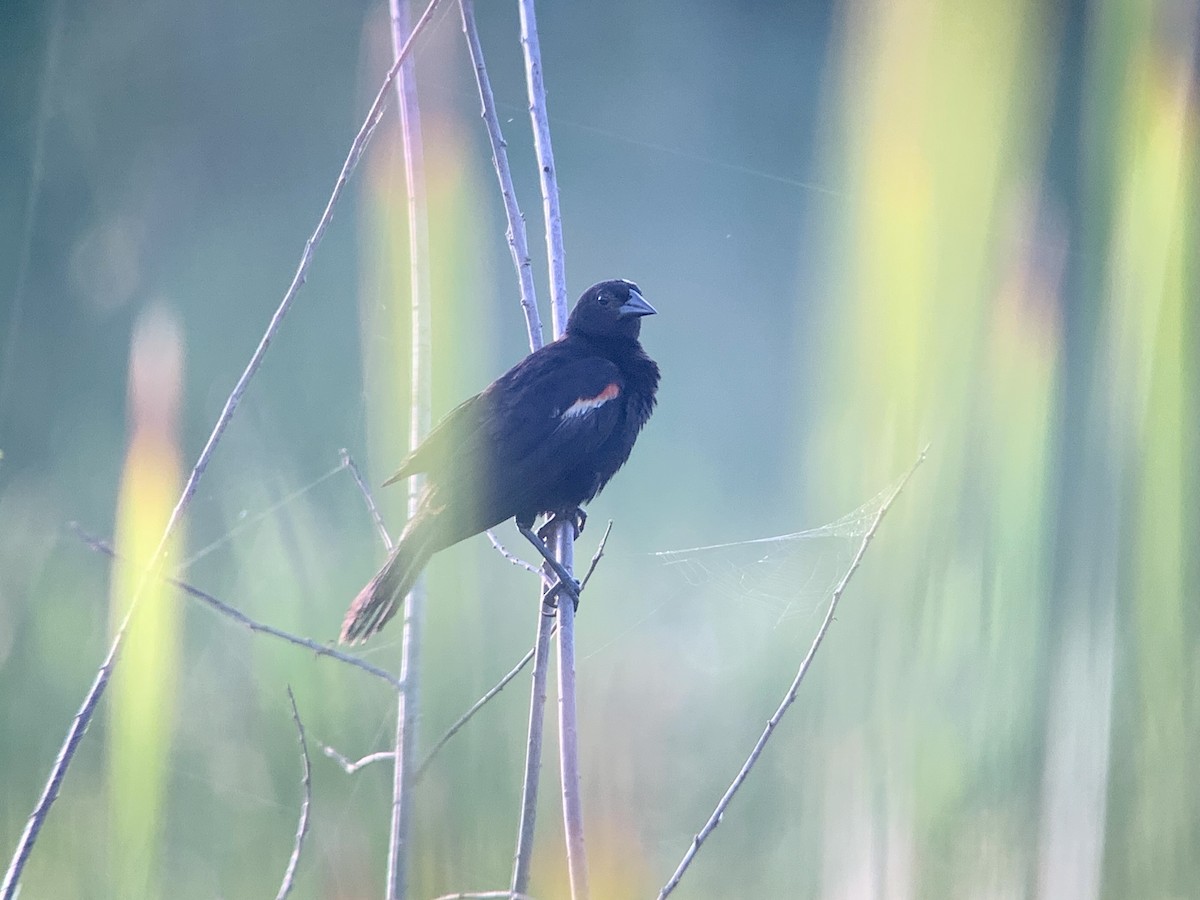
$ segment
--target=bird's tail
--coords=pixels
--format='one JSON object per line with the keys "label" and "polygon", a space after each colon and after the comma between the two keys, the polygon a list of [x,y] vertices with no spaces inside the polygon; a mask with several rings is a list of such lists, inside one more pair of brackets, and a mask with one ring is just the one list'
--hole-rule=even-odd
{"label": "bird's tail", "polygon": [[383,567],[360,592],[348,609],[341,630],[340,639],[341,643],[357,643],[365,640],[378,631],[395,615],[435,550],[431,536],[415,519],[396,543]]}

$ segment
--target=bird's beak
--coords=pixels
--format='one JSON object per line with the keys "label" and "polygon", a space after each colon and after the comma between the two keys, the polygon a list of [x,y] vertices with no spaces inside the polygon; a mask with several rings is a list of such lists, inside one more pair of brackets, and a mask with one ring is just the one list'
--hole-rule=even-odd
{"label": "bird's beak", "polygon": [[656,314],[656,310],[636,291],[630,291],[630,297],[618,310],[621,317],[638,317]]}

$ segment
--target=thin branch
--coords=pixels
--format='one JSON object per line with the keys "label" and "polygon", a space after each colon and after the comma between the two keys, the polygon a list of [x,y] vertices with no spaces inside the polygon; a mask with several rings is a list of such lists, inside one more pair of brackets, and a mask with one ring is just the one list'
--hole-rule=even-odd
{"label": "thin branch", "polygon": [[[589,895],[583,820],[581,779],[578,759],[579,733],[576,700],[574,638],[575,604],[560,602],[558,606],[558,709],[561,789],[568,869],[573,900],[585,900]],[[555,555],[568,571],[573,565],[573,542],[570,528],[560,527],[555,530]]]}
{"label": "thin branch", "polygon": [[[269,635],[306,649],[320,656],[324,656],[355,667],[385,681],[397,690],[403,689],[400,680],[390,673],[361,658],[307,638],[300,637],[267,624],[256,621],[239,610],[211,594],[175,577],[163,575],[161,579],[253,632]],[[73,522],[72,528],[83,542],[93,550],[114,559],[121,559],[120,554],[107,542],[88,533]]]}
{"label": "thin branch", "polygon": [[311,766],[304,727],[300,718],[292,689],[288,686],[288,695],[293,717],[297,730],[301,750],[303,773],[302,779],[303,797],[298,825],[294,844],[276,900],[284,900],[291,891],[309,825],[309,816],[312,792],[311,783]]}
{"label": "thin branch", "polygon": [[415,772],[413,780],[420,780],[438,753],[469,721],[472,717],[498,694],[520,673],[534,656],[536,647],[531,647],[520,661],[494,686],[473,704],[443,735],[430,750]]}
{"label": "thin branch", "polygon": [[524,55],[529,106],[543,202],[546,242],[550,276],[553,330],[556,338],[561,336],[566,326],[568,303],[561,215],[541,60],[534,0],[519,0],[521,42]]}
{"label": "thin branch", "polygon": [[386,548],[390,552],[393,548],[393,542],[371,493],[355,461],[346,449],[342,448],[339,453],[343,467],[349,470],[364,500],[365,504]]}
{"label": "thin branch", "polygon": [[[431,749],[418,767],[413,779],[419,782],[434,758],[451,738],[468,723],[471,718],[506,687],[525,667],[534,658],[536,647],[531,647],[518,663],[495,685],[472,705],[443,735]],[[586,574],[580,586],[580,594],[585,589],[602,556],[613,525],[610,519],[608,525],[592,558]],[[551,628],[551,635],[556,631],[556,626]]]}
{"label": "thin branch", "polygon": [[546,673],[549,657],[551,629],[554,621],[554,608],[550,605],[551,585],[548,575],[543,577],[543,599],[533,652],[534,668],[531,684],[530,710],[518,834],[511,885],[511,892],[519,894],[527,891],[530,879],[533,843],[539,787],[544,725],[544,712],[546,697]]}
{"label": "thin branch", "polygon": [[474,69],[482,107],[482,117],[485,121],[491,146],[494,166],[502,193],[508,225],[507,239],[519,282],[520,300],[525,317],[531,350],[538,350],[543,344],[543,330],[537,305],[535,285],[524,217],[518,205],[506,148],[484,59],[475,19],[473,0],[460,0],[460,9],[465,33]]}
{"label": "thin branch", "polygon": [[[408,225],[411,308],[411,349],[410,450],[418,447],[429,430],[431,417],[431,361],[432,351],[428,221],[426,205],[423,151],[414,64],[410,60],[402,62],[396,82],[405,174]],[[413,813],[411,772],[416,750],[416,728],[418,719],[420,661],[424,600],[424,582],[419,580],[404,599],[404,617],[401,646],[400,679],[404,686],[398,698],[386,897],[390,900],[400,900],[407,896],[407,872]],[[393,49],[398,64],[409,41],[411,0],[389,0]],[[424,479],[418,476],[409,479],[408,513],[410,521],[417,511]]]}
{"label": "thin branch", "polygon": [[313,233],[306,243],[296,272],[248,363],[231,392],[191,472],[146,569],[130,599],[127,612],[92,683],[71,723],[40,796],[21,835],[0,888],[0,900],[13,900],[22,873],[45,820],[61,789],[62,782],[107,686],[121,650],[128,627],[149,578],[159,568],[169,541],[195,493],[215,450],[294,298],[306,278],[313,254],[332,219],[333,211],[382,114],[387,93],[402,63],[410,54],[416,38],[428,23],[440,0],[431,0],[404,48],[399,53],[352,144],[327,204]]}
{"label": "thin branch", "polygon": [[826,615],[785,696],[766,726],[748,757],[701,830],[697,833],[674,873],[659,893],[658,900],[663,900],[676,888],[704,842],[720,823],[725,812],[736,793],[748,776],[785,712],[795,700],[800,686],[833,620],[838,603],[851,578],[857,570],[884,516],[916,470],[925,461],[928,445],[896,487],[883,503],[863,537],[856,554],[849,567],[832,593]]}
{"label": "thin branch", "polygon": [[[560,621],[559,642],[560,675],[563,670],[563,622],[573,622],[580,591],[570,572],[573,542],[570,522],[561,522],[550,529],[555,548],[553,554],[533,530],[519,523],[517,527],[544,558],[546,565],[541,615],[535,645],[535,655],[541,664],[535,664],[533,683],[522,810],[512,886],[514,891],[528,888],[544,727],[543,721],[546,690],[546,660],[550,638],[549,618],[557,606]],[[571,833],[569,826],[581,824],[581,816],[567,823],[568,868],[571,875],[573,900],[582,900],[587,897],[586,865],[581,858],[583,847],[582,834]],[[577,773],[577,763],[564,757],[562,761],[564,810],[577,804],[578,793],[568,786],[567,773]],[[573,674],[568,683],[569,691],[564,695],[560,676],[559,710],[568,706],[574,719]],[[565,739],[560,727],[560,756],[568,747],[575,751],[576,744],[573,738]],[[565,589],[572,603],[558,603],[557,594]],[[568,668],[573,673],[573,650],[568,649],[566,656],[571,662]],[[569,629],[568,638],[573,642],[573,628]],[[572,611],[564,616],[563,609],[569,606]],[[550,573],[558,579],[550,583]]]}
{"label": "thin branch", "polygon": [[325,755],[336,762],[346,774],[352,775],[361,769],[373,763],[396,759],[394,750],[376,752],[363,757],[356,761],[352,761],[332,747],[321,744],[322,749]]}
{"label": "thin branch", "polygon": [[484,892],[471,892],[447,894],[439,896],[434,900],[534,900],[531,896],[523,893],[510,891],[486,891]]}
{"label": "thin branch", "polygon": [[610,519],[593,555],[590,561],[589,566],[580,585],[580,593],[586,587],[596,569],[599,562],[603,557],[611,531],[613,527],[613,520]]}
{"label": "thin branch", "polygon": [[540,576],[541,572],[539,568],[529,563],[508,551],[491,530],[487,530],[485,533],[493,547],[507,560],[514,565],[524,569],[529,572]]}

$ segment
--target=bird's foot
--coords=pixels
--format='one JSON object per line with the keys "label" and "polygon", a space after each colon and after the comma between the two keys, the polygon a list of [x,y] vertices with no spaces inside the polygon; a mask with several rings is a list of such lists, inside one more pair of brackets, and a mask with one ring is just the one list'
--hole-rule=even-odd
{"label": "bird's foot", "polygon": [[574,612],[578,612],[582,582],[570,576],[565,583],[560,579],[556,581],[546,594],[543,600],[543,615],[556,617],[559,606],[560,597],[563,593],[569,596],[572,602]]}
{"label": "bird's foot", "polygon": [[573,601],[574,609],[578,609],[580,592],[582,588],[582,584],[570,574],[554,556],[547,545],[546,540],[541,532],[535,533],[527,526],[518,522],[517,527],[542,556],[546,564],[558,579],[545,596],[544,605],[548,606],[552,604],[556,607],[558,595],[564,591],[570,595]]}
{"label": "bird's foot", "polygon": [[572,509],[556,512],[546,521],[538,531],[538,535],[544,542],[548,541],[550,532],[553,526],[560,521],[568,521],[574,529],[574,538],[578,539],[585,527],[587,519],[587,512],[581,507],[576,507]]}
{"label": "bird's foot", "polygon": [[553,603],[554,608],[557,609],[560,595],[566,593],[572,601],[574,612],[578,612],[582,587],[581,581],[570,576],[565,583],[560,579],[550,590],[546,603]]}

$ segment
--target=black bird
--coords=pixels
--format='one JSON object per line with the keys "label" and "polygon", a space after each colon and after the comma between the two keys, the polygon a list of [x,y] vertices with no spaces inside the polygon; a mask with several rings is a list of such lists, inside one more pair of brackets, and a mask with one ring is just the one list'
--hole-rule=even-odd
{"label": "black bird", "polygon": [[613,279],[587,288],[571,313],[563,336],[526,357],[483,391],[449,412],[385,484],[426,472],[427,479],[417,512],[409,521],[383,567],[360,592],[346,614],[341,633],[342,642],[362,641],[379,630],[394,615],[432,554],[512,518],[529,528],[540,513],[579,521],[580,505],[594,498],[628,458],[638,434],[653,410],[660,371],[638,342],[641,318],[656,312],[633,282]]}

